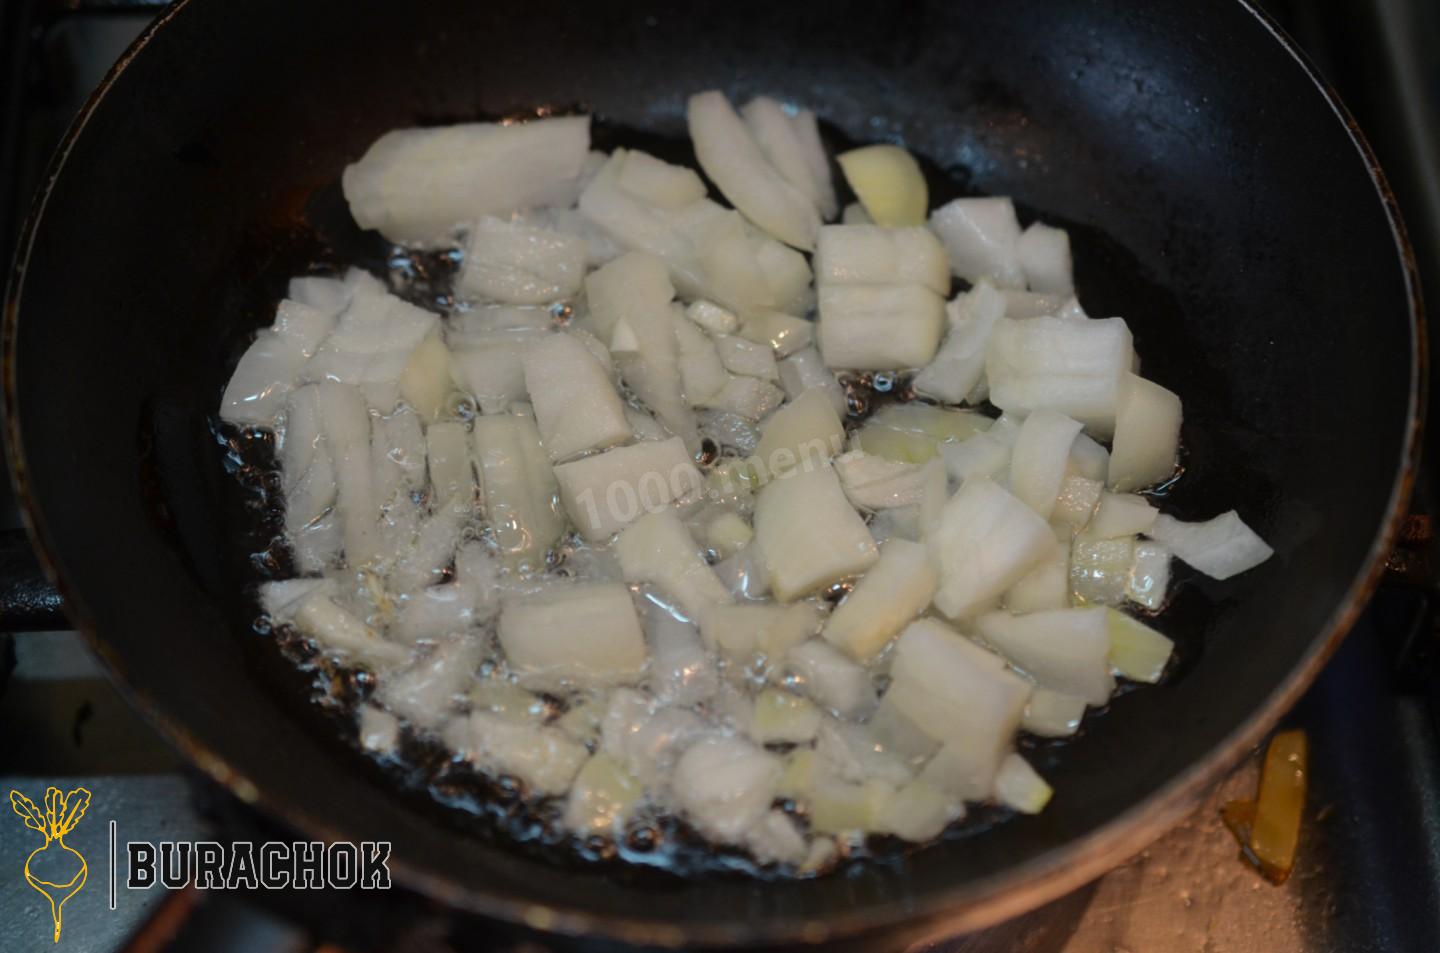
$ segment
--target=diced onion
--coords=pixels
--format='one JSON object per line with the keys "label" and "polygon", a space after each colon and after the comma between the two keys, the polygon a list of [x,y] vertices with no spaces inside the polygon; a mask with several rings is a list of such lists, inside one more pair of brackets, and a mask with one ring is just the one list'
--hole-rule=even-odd
{"label": "diced onion", "polygon": [[1231,510],[1206,522],[1186,523],[1164,514],[1158,516],[1146,534],[1167,545],[1176,557],[1213,578],[1223,580],[1255,567],[1270,558],[1274,551],[1239,517],[1237,511]]}

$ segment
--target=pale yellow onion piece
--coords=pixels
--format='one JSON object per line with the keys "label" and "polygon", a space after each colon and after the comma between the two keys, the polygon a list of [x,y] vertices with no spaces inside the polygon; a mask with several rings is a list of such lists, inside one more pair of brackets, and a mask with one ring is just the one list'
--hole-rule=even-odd
{"label": "pale yellow onion piece", "polygon": [[1118,391],[1115,432],[1109,467],[1109,485],[1116,491],[1130,491],[1168,480],[1174,474],[1182,416],[1181,400],[1178,396],[1164,387],[1133,374],[1122,377]]}
{"label": "pale yellow onion piece", "polygon": [[609,755],[602,752],[595,755],[586,762],[576,777],[567,802],[565,818],[567,826],[586,833],[601,833],[620,834],[622,825],[644,794],[640,783]]}
{"label": "pale yellow onion piece", "polygon": [[767,480],[798,465],[812,469],[821,466],[842,448],[844,439],[843,426],[828,397],[822,390],[812,388],[776,411],[762,426],[762,434],[755,455],[761,478]]}
{"label": "pale yellow onion piece", "polygon": [[742,549],[754,536],[753,530],[743,517],[735,513],[727,512],[712,519],[705,527],[704,538],[706,545],[722,559],[727,558]]}
{"label": "pale yellow onion piece", "polygon": [[907,624],[928,605],[938,584],[938,577],[924,545],[901,539],[891,539],[882,549],[880,559],[832,614],[823,631],[824,638],[862,663],[870,660]]}
{"label": "pale yellow onion piece", "polygon": [[1113,609],[1107,609],[1107,630],[1109,638],[1109,662],[1118,673],[1133,680],[1150,683],[1159,682],[1173,651],[1173,641],[1133,617]]}
{"label": "pale yellow onion piece", "polygon": [[1021,813],[1038,814],[1048,803],[1053,793],[1049,784],[1034,771],[1033,767],[1018,754],[1011,753],[1002,762],[995,779],[995,797],[1000,803]]}
{"label": "pale yellow onion piece", "polygon": [[412,351],[399,380],[400,395],[425,421],[433,420],[441,414],[452,388],[450,376],[450,353],[438,331],[428,336]]}
{"label": "pale yellow onion piece", "polygon": [[879,144],[848,151],[837,156],[837,160],[848,182],[871,219],[880,226],[908,226],[925,224],[928,207],[928,187],[917,162],[907,151],[896,145]]}
{"label": "pale yellow onion piece", "polygon": [[763,689],[755,699],[750,729],[751,738],[759,744],[784,743],[805,743],[813,740],[822,720],[822,713],[811,701],[774,687]]}
{"label": "pale yellow onion piece", "polygon": [[844,495],[835,472],[828,466],[813,470],[796,470],[768,484],[758,497],[755,513],[756,542],[775,596],[782,602],[791,602],[849,576],[866,571],[879,557],[879,551],[865,524]]}

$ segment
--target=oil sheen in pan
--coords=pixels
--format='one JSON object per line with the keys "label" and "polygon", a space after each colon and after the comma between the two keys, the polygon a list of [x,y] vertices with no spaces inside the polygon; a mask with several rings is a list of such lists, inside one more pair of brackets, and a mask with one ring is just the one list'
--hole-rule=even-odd
{"label": "oil sheen in pan", "polygon": [[[230,504],[244,511],[251,586],[245,600],[255,632],[264,637],[262,666],[284,700],[311,732],[344,747],[346,757],[360,760],[363,770],[382,779],[413,806],[469,834],[514,847],[548,862],[568,866],[604,865],[625,880],[658,876],[794,876],[759,864],[739,850],[709,843],[681,819],[642,808],[618,838],[577,837],[562,826],[563,798],[530,798],[515,778],[489,776],[457,758],[434,738],[404,723],[395,752],[377,756],[363,750],[358,737],[357,712],[375,690],[375,679],[363,669],[347,668],[320,653],[290,627],[270,628],[254,599],[254,588],[264,581],[294,576],[291,557],[281,532],[283,509],[273,435],[225,426],[212,424],[230,481]],[[376,235],[347,235],[347,252],[370,244],[363,255],[346,255],[344,261],[386,275],[391,292],[431,311],[450,312],[456,308],[452,285],[462,257],[459,251],[420,253],[383,243]],[[882,406],[915,399],[907,374],[841,374],[850,408],[845,425],[851,431]],[[858,864],[893,864],[921,846],[879,835],[841,845],[836,864],[821,873]],[[633,146],[693,167],[689,143],[621,130],[597,120],[596,147]],[[1007,809],[969,804],[966,817],[940,835],[946,840],[973,836],[1011,816]],[[1016,746],[1042,771],[1064,755],[1067,742],[1020,734]],[[964,192],[952,177],[922,158],[934,206]],[[549,572],[559,577],[583,543],[573,533],[566,536],[552,557]],[[1089,711],[1079,731],[1101,730],[1108,707]],[[699,462],[706,468],[731,451],[708,443]],[[1178,639],[1171,677],[1186,668],[1187,640]],[[1082,226],[1079,248],[1112,245]],[[554,715],[565,711],[565,699],[545,697]],[[1177,564],[1172,591],[1183,588],[1184,568]],[[340,269],[333,253],[316,271]],[[846,147],[827,129],[832,151]],[[569,319],[568,308],[555,311],[557,325]],[[1122,679],[1117,697],[1134,687]],[[988,404],[981,409],[993,417],[999,412]],[[793,803],[779,802],[783,810],[795,811]],[[1155,492],[1168,492],[1173,481]]]}

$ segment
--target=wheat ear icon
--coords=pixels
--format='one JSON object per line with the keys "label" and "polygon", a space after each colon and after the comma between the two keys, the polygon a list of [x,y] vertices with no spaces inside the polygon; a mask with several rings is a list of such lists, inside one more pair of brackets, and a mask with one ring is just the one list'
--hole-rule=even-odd
{"label": "wheat ear icon", "polygon": [[80,853],[64,843],[63,837],[74,829],[86,812],[92,795],[86,788],[77,788],[65,793],[51,786],[45,793],[43,810],[19,791],[11,790],[10,799],[13,809],[24,821],[26,826],[38,831],[46,841],[27,857],[24,869],[26,882],[49,901],[54,927],[54,942],[59,943],[62,924],[62,910],[65,903],[83,888],[88,872],[86,861]]}

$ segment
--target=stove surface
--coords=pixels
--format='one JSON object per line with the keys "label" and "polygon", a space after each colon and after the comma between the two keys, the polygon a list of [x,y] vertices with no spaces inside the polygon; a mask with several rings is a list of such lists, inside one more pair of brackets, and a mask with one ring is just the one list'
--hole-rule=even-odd
{"label": "stove surface", "polygon": [[[1258,773],[1253,757],[1210,795],[1188,820],[1126,865],[1045,908],[981,933],[915,948],[938,953],[1429,953],[1440,950],[1440,753],[1432,607],[1423,594],[1396,589],[1382,595],[1284,727],[1303,727],[1310,736],[1312,768],[1301,855],[1290,881],[1273,887],[1242,862],[1217,813],[1224,801],[1252,795]],[[4,637],[0,635],[0,790],[19,789],[37,798],[47,785],[88,788],[93,794],[91,815],[68,840],[90,860],[90,885],[65,907],[64,948],[85,953],[118,950],[165,898],[163,892],[117,889],[111,910],[108,821],[114,818],[120,852],[126,840],[224,839],[211,788],[196,779],[119,697],[73,632],[19,634],[10,648],[15,665],[7,683]],[[1389,168],[1423,262],[1440,261],[1440,180],[1435,176],[1440,78],[1440,11],[1423,1],[1315,2],[1276,0],[1270,9],[1339,85]],[[144,0],[0,3],[0,79],[5,113],[0,120],[0,256],[8,260],[21,209],[63,127],[107,68],[160,6]],[[32,847],[19,824],[0,823],[0,950],[51,948],[43,901],[7,870],[17,870]],[[316,949],[318,939],[250,903],[216,932],[180,935],[167,950],[256,951]],[[442,951],[458,947],[418,925],[408,949]],[[7,485],[0,503],[0,529],[19,526]],[[1426,270],[1432,300],[1440,300],[1434,268]]]}

